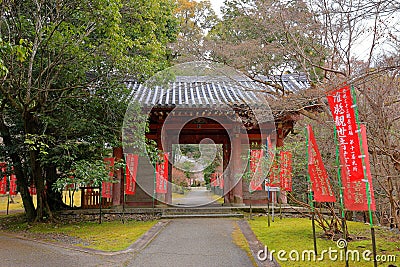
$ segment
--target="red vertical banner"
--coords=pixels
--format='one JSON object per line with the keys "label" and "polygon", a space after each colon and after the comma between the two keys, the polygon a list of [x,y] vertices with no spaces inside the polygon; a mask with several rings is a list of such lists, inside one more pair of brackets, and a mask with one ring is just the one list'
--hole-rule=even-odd
{"label": "red vertical banner", "polygon": [[[102,182],[102,197],[107,198],[111,198],[112,196],[112,183],[110,182]],[[109,168],[109,174],[110,180],[112,180],[114,176],[113,169],[115,161],[115,159],[113,158],[104,158],[104,161],[107,165],[108,170]]]}
{"label": "red vertical banner", "polygon": [[312,129],[310,125],[308,125],[307,128],[309,140],[308,141],[308,171],[310,178],[315,201],[320,202],[335,202],[336,200],[335,196],[330,184],[327,172],[323,164],[322,158],[319,151]]}
{"label": "red vertical banner", "polygon": [[353,102],[351,93],[350,86],[346,86],[337,90],[330,92],[327,97],[336,127],[340,149],[340,153],[342,153],[343,163],[342,169],[344,167],[348,178],[352,181],[361,181],[363,178],[363,169],[361,157],[361,153],[356,121]]}
{"label": "red vertical banner", "polygon": [[279,163],[277,159],[275,158],[270,169],[269,178],[269,182],[265,183],[265,186],[268,187],[278,187],[280,186],[279,175],[280,175],[279,170]]}
{"label": "red vertical banner", "polygon": [[126,179],[125,194],[130,195],[134,195],[136,191],[136,179],[138,164],[138,155],[128,153],[127,155],[126,153]]}
{"label": "red vertical banner", "polygon": [[216,178],[217,180],[216,175],[217,175],[215,172],[211,174],[210,183],[211,186],[215,187],[216,185]]}
{"label": "red vertical banner", "polygon": [[5,175],[2,179],[1,177],[0,184],[0,194],[6,194],[7,192],[7,178]]}
{"label": "red vertical banner", "polygon": [[264,151],[260,149],[253,149],[251,150],[250,151],[250,178],[251,178],[249,186],[250,186],[250,191],[261,191],[262,189],[262,183],[264,179],[263,167],[263,163],[262,160],[264,155]]}
{"label": "red vertical banner", "polygon": [[[370,166],[368,148],[367,137],[366,126],[361,124],[360,131],[361,129],[362,146],[365,157],[364,160],[366,171],[368,181],[369,185],[369,189],[371,200],[371,210],[375,211],[376,209],[374,193],[372,181],[372,178]],[[367,205],[367,209],[365,210],[368,210],[368,202]],[[365,184],[364,187],[366,187]]]}
{"label": "red vertical banner", "polygon": [[31,196],[34,195],[38,194],[37,193],[36,188],[34,185],[35,184],[31,184],[29,188],[28,189],[29,192]]}
{"label": "red vertical banner", "polygon": [[[17,179],[15,174],[13,172],[10,176],[10,183],[9,194],[12,195],[17,195],[17,185],[16,183]],[[12,169],[13,171],[13,166]]]}
{"label": "red vertical banner", "polygon": [[288,151],[281,151],[280,154],[280,186],[282,190],[288,191],[292,191],[292,153]]}
{"label": "red vertical banner", "polygon": [[6,168],[6,164],[5,162],[1,162],[0,165],[1,170],[3,175],[1,179],[0,177],[0,194],[6,194],[7,192],[7,181]]}
{"label": "red vertical banner", "polygon": [[275,151],[274,152],[273,146],[270,135],[268,135],[267,138],[267,149],[268,157],[271,163],[274,159]]}
{"label": "red vertical banner", "polygon": [[167,193],[168,172],[168,154],[166,153],[164,153],[163,158],[163,162],[157,164],[156,167],[156,193]]}
{"label": "red vertical banner", "polygon": [[[346,169],[341,169],[341,173],[342,181],[344,189],[344,202],[346,209],[353,211],[368,211],[368,199],[366,193],[366,185],[365,180],[360,180],[354,181],[349,179],[345,170]],[[370,169],[368,150],[367,138],[366,133],[366,129],[363,124],[361,127],[361,134],[365,156],[364,160],[366,169],[367,176],[369,184],[371,200],[371,210],[376,210],[374,194]],[[344,160],[343,157],[343,153],[340,153],[340,160],[343,165]]]}
{"label": "red vertical banner", "polygon": [[217,173],[219,180],[219,186],[222,190],[224,187],[224,178],[222,173]]}
{"label": "red vertical banner", "polygon": [[220,173],[218,171],[216,174],[216,186],[220,188],[223,188],[223,180],[221,179],[222,177]]}

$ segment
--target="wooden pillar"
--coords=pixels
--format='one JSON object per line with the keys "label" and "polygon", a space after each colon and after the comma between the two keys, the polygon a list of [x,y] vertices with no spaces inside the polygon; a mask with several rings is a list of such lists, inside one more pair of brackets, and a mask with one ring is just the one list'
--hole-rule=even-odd
{"label": "wooden pillar", "polygon": [[224,182],[224,189],[223,187],[224,193],[223,191],[224,199],[224,204],[228,205],[228,204],[232,203],[230,195],[231,195],[231,191],[229,191],[230,187],[230,181],[229,177],[231,172],[228,167],[229,160],[230,156],[230,144],[228,143],[224,143],[223,146],[223,158]]}
{"label": "wooden pillar", "polygon": [[[161,126],[157,128],[157,139],[156,137],[157,148],[159,151],[163,151],[162,140],[162,135],[161,130],[162,124]],[[154,201],[155,205],[162,204],[162,200],[163,202],[165,199],[165,195],[161,193],[156,193],[156,188],[154,188],[154,193],[155,199]],[[157,169],[154,169],[154,173],[156,170]]]}
{"label": "wooden pillar", "polygon": [[173,162],[171,162],[172,160],[172,145],[169,141],[167,144],[166,152],[169,152],[168,163],[168,177],[167,192],[165,196],[165,202],[168,204],[172,204],[172,172]]}
{"label": "wooden pillar", "polygon": [[278,122],[277,125],[277,136],[276,147],[282,147],[284,144],[284,131],[282,122]]}
{"label": "wooden pillar", "polygon": [[242,178],[240,174],[242,172],[241,159],[241,141],[240,128],[238,128],[235,132],[233,136],[231,151],[232,155],[232,162],[231,167],[232,165],[232,171],[230,175],[230,181],[232,185],[236,183],[236,184],[233,189],[233,203],[236,204],[243,204],[243,195],[242,182]]}
{"label": "wooden pillar", "polygon": [[[123,169],[121,168],[121,169],[116,171],[116,178],[118,182],[117,183],[113,183],[112,204],[114,206],[118,206],[122,204],[124,196],[124,180]],[[120,161],[123,157],[123,151],[122,147],[116,147],[114,148],[113,149],[113,156],[115,159],[115,161]]]}
{"label": "wooden pillar", "polygon": [[[283,125],[280,121],[277,125],[277,138],[276,147],[282,147],[284,144],[284,132]],[[285,191],[281,191],[280,194],[280,199],[281,203],[286,204],[287,202],[287,196]]]}

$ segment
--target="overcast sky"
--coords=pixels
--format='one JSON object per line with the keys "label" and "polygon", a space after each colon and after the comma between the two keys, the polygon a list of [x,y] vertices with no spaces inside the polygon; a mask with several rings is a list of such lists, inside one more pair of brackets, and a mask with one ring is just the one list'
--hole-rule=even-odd
{"label": "overcast sky", "polygon": [[[364,38],[366,38],[362,41],[359,42],[362,44],[357,44],[357,48],[356,51],[353,51],[358,58],[363,58],[367,56],[370,49],[370,46],[368,45],[370,42],[371,35],[366,34]],[[222,5],[223,7],[223,2],[226,0],[210,0],[210,2],[213,8],[218,16],[221,17],[221,14],[220,9]],[[195,0],[198,1],[202,1],[200,0]]]}
{"label": "overcast sky", "polygon": [[211,4],[218,16],[220,16],[220,8],[223,4],[224,0],[210,0]]}

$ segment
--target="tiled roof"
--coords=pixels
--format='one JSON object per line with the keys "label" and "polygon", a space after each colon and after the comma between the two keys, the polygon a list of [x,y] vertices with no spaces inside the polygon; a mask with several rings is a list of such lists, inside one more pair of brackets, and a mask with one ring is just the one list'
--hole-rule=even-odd
{"label": "tiled roof", "polygon": [[[173,82],[168,82],[162,85],[148,87],[136,82],[128,82],[127,85],[131,90],[131,101],[138,101],[142,106],[148,107],[172,108],[177,106],[182,107],[211,107],[223,105],[238,106],[245,104],[255,105],[264,103],[261,94],[266,94],[269,92],[275,92],[277,89],[273,86],[257,82],[245,77],[235,78],[220,77],[200,76],[177,76]],[[309,87],[309,83],[305,76],[299,75],[286,74],[267,78],[265,77],[257,77],[270,84],[276,84],[282,86],[286,92],[296,93]]]}

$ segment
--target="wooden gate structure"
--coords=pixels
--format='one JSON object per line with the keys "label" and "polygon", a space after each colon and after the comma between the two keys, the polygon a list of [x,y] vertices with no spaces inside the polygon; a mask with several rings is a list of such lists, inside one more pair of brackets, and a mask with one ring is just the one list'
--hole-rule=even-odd
{"label": "wooden gate structure", "polygon": [[[211,139],[214,143],[223,145],[224,193],[224,201],[226,205],[241,205],[249,203],[249,195],[248,184],[241,178],[234,175],[243,171],[243,155],[248,152],[242,150],[243,143],[262,143],[262,135],[267,134],[278,147],[283,145],[284,138],[293,128],[297,116],[276,117],[272,125],[262,125],[249,119],[251,113],[245,103],[252,103],[256,106],[265,104],[254,92],[258,90],[262,92],[275,89],[270,83],[278,83],[287,91],[295,92],[308,88],[309,84],[305,76],[287,74],[272,79],[264,78],[267,83],[262,83],[262,91],[258,83],[247,78],[235,81],[242,86],[231,86],[229,82],[212,79],[206,76],[186,76],[176,77],[174,81],[169,84],[168,90],[161,88],[149,89],[134,82],[127,84],[132,91],[132,100],[139,102],[149,113],[150,131],[146,134],[147,138],[154,140],[160,149],[171,152],[173,144],[198,144],[205,139]],[[148,174],[143,181],[138,184],[135,195],[126,197],[125,206],[153,206],[152,183],[152,176]],[[120,205],[124,199],[122,183],[113,184],[113,205]],[[251,199],[253,204],[264,204],[267,200],[266,192],[252,192]],[[162,198],[166,204],[173,203],[170,183],[167,192]],[[122,148],[115,150],[115,157],[122,158]],[[142,168],[138,168],[138,179],[146,175],[141,173]],[[172,181],[171,173],[172,165],[169,163],[169,181]],[[221,107],[230,108],[226,111]],[[121,179],[120,172],[117,178]]]}

